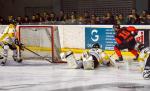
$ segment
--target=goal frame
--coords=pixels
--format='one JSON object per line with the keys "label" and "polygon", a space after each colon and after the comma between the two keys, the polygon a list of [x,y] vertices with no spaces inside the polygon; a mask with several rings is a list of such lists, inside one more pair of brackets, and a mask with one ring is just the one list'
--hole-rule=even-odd
{"label": "goal frame", "polygon": [[[55,58],[54,47],[55,49],[54,44],[55,46],[54,42],[55,44],[54,40],[55,42],[54,37],[54,33],[55,29],[53,28],[56,26],[50,25],[19,25],[18,28],[18,39],[20,44],[21,42],[21,28],[51,28],[49,30],[51,33],[51,41],[50,39],[51,43],[50,47],[51,45],[51,51],[50,51],[52,58],[52,63],[67,63],[65,62],[60,59],[56,57]],[[19,57],[21,57],[21,50],[19,47]]]}

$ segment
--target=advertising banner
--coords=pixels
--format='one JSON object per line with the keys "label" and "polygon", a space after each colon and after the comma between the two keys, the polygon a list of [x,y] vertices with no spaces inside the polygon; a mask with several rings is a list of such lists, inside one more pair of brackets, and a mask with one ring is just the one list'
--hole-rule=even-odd
{"label": "advertising banner", "polygon": [[91,48],[94,43],[99,43],[102,49],[105,50],[113,50],[113,48],[116,43],[114,38],[114,34],[115,34],[113,29],[111,28],[99,28],[89,27],[85,27],[85,48]]}
{"label": "advertising banner", "polygon": [[[114,46],[116,43],[115,38],[114,40],[114,35],[115,33],[113,29],[111,28],[99,28],[89,27],[85,27],[85,48],[89,49],[90,48],[91,48],[94,43],[99,43],[100,45],[103,50],[114,50]],[[139,31],[137,36],[135,37],[136,41],[140,42],[144,44],[144,31]]]}

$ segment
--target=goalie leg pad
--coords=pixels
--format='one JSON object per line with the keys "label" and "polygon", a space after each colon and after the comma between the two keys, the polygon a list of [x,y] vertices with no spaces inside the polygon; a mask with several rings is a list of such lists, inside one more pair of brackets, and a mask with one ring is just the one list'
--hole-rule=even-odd
{"label": "goalie leg pad", "polygon": [[70,51],[66,53],[66,57],[67,63],[70,69],[71,68],[75,68],[76,69],[81,68],[80,64],[81,65],[80,61],[79,63],[78,63],[73,54],[74,53]]}
{"label": "goalie leg pad", "polygon": [[94,61],[91,55],[89,58],[83,58],[83,68],[86,70],[93,70],[94,68]]}
{"label": "goalie leg pad", "polygon": [[77,60],[77,63],[78,67],[76,68],[83,68],[83,61],[81,60]]}

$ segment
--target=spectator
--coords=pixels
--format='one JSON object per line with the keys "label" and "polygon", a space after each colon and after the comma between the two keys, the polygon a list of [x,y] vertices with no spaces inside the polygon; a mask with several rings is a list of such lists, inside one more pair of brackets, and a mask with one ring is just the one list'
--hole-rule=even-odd
{"label": "spectator", "polygon": [[77,12],[76,11],[72,11],[71,14],[71,15],[75,15],[73,16],[77,17]]}
{"label": "spectator", "polygon": [[70,18],[67,22],[67,24],[77,24],[77,22],[76,18],[74,14],[73,13],[70,17]]}
{"label": "spectator", "polygon": [[139,16],[136,12],[136,9],[132,9],[131,12],[127,17],[127,24],[140,24]]}
{"label": "spectator", "polygon": [[64,16],[64,11],[61,10],[59,13],[58,18],[57,16],[57,21],[65,21]]}
{"label": "spectator", "polygon": [[0,20],[0,24],[8,24],[12,22],[18,22],[18,24],[27,23],[25,24],[30,23],[35,23],[37,24],[42,22],[42,24],[50,24],[48,23],[57,24],[149,24],[149,13],[148,15],[147,11],[143,10],[141,14],[140,15],[140,16],[137,14],[136,9],[132,9],[128,16],[126,16],[126,18],[121,14],[117,15],[114,17],[111,12],[107,12],[103,17],[96,16],[95,14],[90,14],[90,12],[86,11],[83,15],[82,17],[82,15],[78,15],[79,17],[78,16],[77,18],[77,13],[74,11],[71,12],[69,17],[68,18],[68,14],[61,10],[59,13],[60,14],[56,17],[55,13],[51,12],[53,13],[42,12],[44,13],[41,15],[38,13],[37,12],[34,16],[33,14],[31,21],[27,15],[24,19],[20,16],[19,15],[15,21],[15,18],[12,16],[8,16],[8,19],[7,17],[6,22],[1,16]]}
{"label": "spectator", "polygon": [[100,21],[100,17],[98,15],[95,20],[95,24],[100,24],[101,22]]}
{"label": "spectator", "polygon": [[104,24],[114,24],[115,22],[114,16],[113,16],[111,12],[106,13],[106,16],[104,18]]}
{"label": "spectator", "polygon": [[40,22],[40,14],[38,12],[35,16],[35,18],[36,22]]}
{"label": "spectator", "polygon": [[17,24],[22,24],[23,22],[22,17],[20,16],[18,16],[16,20]]}
{"label": "spectator", "polygon": [[139,17],[140,20],[140,24],[145,24],[146,19],[147,11],[143,10]]}
{"label": "spectator", "polygon": [[31,23],[37,23],[38,21],[37,22],[36,17],[37,16],[33,15],[32,14]]}
{"label": "spectator", "polygon": [[49,14],[45,11],[45,13],[44,11],[42,16],[45,17],[47,16],[45,15]]}
{"label": "spectator", "polygon": [[88,11],[87,10],[84,14],[83,18],[85,19],[85,24],[89,24],[90,22],[90,15]]}
{"label": "spectator", "polygon": [[44,18],[41,16],[39,16],[39,20],[38,24],[46,24],[46,22],[44,22]]}
{"label": "spectator", "polygon": [[6,20],[7,24],[9,24],[15,21],[14,17],[11,15],[9,17],[8,15],[8,19],[7,22]]}
{"label": "spectator", "polygon": [[122,25],[120,24],[125,24],[125,22],[124,18],[122,14],[117,15],[115,16],[115,20],[116,24]]}
{"label": "spectator", "polygon": [[92,14],[90,18],[90,24],[96,24],[96,15],[94,14]]}
{"label": "spectator", "polygon": [[30,20],[28,16],[25,16],[24,20],[23,18],[23,23],[25,24],[29,24],[30,22]]}
{"label": "spectator", "polygon": [[6,21],[2,18],[4,17],[0,17],[0,25],[2,25],[6,24]]}
{"label": "spectator", "polygon": [[56,17],[54,12],[53,12],[51,13],[50,14],[50,20],[48,21],[56,21]]}
{"label": "spectator", "polygon": [[45,23],[46,22],[49,22],[50,20],[50,14],[49,16],[48,12],[44,18]]}
{"label": "spectator", "polygon": [[78,24],[85,24],[85,20],[84,20],[83,16],[80,15],[78,18]]}
{"label": "spectator", "polygon": [[150,13],[146,15],[146,17],[145,24],[148,24],[149,26],[150,22]]}

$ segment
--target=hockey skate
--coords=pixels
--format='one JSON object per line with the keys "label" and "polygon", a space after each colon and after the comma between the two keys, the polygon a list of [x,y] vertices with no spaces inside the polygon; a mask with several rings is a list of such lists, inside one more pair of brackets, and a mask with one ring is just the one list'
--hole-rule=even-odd
{"label": "hockey skate", "polygon": [[0,54],[0,59],[4,59],[3,58]]}
{"label": "hockey skate", "polygon": [[138,55],[132,60],[137,61],[139,56],[139,55]]}
{"label": "hockey skate", "polygon": [[14,61],[18,62],[19,63],[23,62],[21,61],[23,60],[16,57],[17,56],[12,56]]}
{"label": "hockey skate", "polygon": [[150,80],[150,70],[144,70],[143,73],[143,78],[148,80],[149,78]]}
{"label": "hockey skate", "polygon": [[6,62],[7,62],[7,58],[6,58],[1,62],[1,66],[5,66]]}
{"label": "hockey skate", "polygon": [[1,63],[2,67],[3,66],[7,63],[3,61]]}
{"label": "hockey skate", "polygon": [[123,62],[123,57],[122,56],[118,58],[120,59],[117,59],[114,61],[119,62]]}

